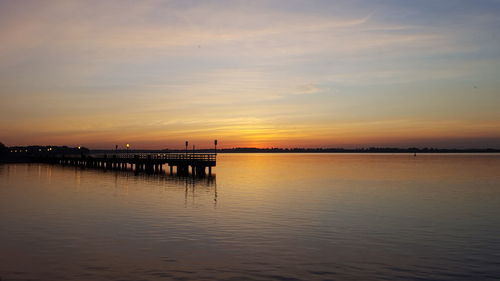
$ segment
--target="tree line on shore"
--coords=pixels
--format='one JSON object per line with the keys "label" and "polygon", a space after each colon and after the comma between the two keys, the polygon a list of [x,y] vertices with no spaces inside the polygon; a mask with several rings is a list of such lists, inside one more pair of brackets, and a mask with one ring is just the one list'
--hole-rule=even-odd
{"label": "tree line on shore", "polygon": [[14,163],[19,162],[21,163],[26,162],[31,162],[37,157],[41,157],[53,155],[81,155],[88,154],[90,150],[84,147],[53,146],[41,146],[37,145],[29,146],[16,146],[8,147],[0,142],[0,162]]}
{"label": "tree line on shore", "polygon": [[[224,148],[215,150],[214,148],[208,149],[173,149],[151,150],[142,150],[140,149],[130,150],[130,153],[194,153],[192,152],[201,153],[282,153],[496,153],[500,152],[500,149],[486,148],[473,148],[467,149],[445,148],[419,148],[415,147],[405,148],[381,147],[356,148],[352,149],[342,148],[265,148],[243,147],[237,147],[235,148]],[[91,153],[107,153],[111,154],[115,152],[115,150],[91,150]],[[122,149],[117,152],[124,152]]]}

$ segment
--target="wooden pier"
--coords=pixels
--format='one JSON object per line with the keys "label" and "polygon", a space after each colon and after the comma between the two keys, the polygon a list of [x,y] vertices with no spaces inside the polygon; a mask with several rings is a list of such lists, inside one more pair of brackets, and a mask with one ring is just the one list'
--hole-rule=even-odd
{"label": "wooden pier", "polygon": [[52,156],[41,159],[44,162],[54,164],[68,165],[92,168],[99,168],[107,170],[132,170],[136,172],[158,173],[169,167],[170,174],[187,175],[191,174],[198,176],[206,176],[208,168],[208,175],[212,175],[212,167],[216,166],[216,153],[165,153],[163,154],[125,154],[103,155],[59,156]]}

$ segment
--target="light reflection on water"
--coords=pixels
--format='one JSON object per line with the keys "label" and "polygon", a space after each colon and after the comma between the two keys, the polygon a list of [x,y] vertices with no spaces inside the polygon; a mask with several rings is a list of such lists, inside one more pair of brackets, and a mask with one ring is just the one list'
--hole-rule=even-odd
{"label": "light reflection on water", "polygon": [[500,155],[428,155],[292,154],[220,154],[218,158],[216,179],[199,179],[152,175],[136,175],[126,172],[88,170],[46,165],[0,165],[0,276],[4,280],[170,280],[454,280],[497,280],[500,271]]}

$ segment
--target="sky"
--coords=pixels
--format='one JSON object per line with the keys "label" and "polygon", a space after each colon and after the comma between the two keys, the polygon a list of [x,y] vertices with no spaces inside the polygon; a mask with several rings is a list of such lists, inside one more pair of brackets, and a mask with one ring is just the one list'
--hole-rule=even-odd
{"label": "sky", "polygon": [[310,0],[254,1],[49,1],[0,0],[0,141],[8,145],[61,145],[112,148],[130,143],[132,148],[182,148],[186,140],[197,147],[212,147],[214,138],[219,140],[219,147],[344,147],[349,148],[374,146],[413,147],[500,148],[500,0],[426,0],[314,1]]}

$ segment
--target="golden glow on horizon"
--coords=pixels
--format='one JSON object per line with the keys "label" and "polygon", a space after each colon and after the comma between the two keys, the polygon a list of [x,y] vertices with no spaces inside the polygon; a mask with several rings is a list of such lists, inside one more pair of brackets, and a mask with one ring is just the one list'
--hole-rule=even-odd
{"label": "golden glow on horizon", "polygon": [[[406,121],[402,120],[397,122],[392,121],[373,123],[366,122],[330,125],[304,126],[297,126],[293,128],[287,128],[284,124],[281,129],[271,127],[258,129],[253,126],[247,129],[239,130],[233,128],[215,129],[217,138],[221,141],[221,147],[226,148],[242,146],[249,147],[309,147],[313,146],[330,147],[336,147],[340,146],[353,147],[388,144],[395,145],[399,142],[403,143],[407,140],[425,141],[430,136],[443,140],[458,138],[467,138],[468,136],[487,137],[491,135],[490,131],[500,131],[500,124],[485,124],[473,126],[459,122],[427,123]],[[213,145],[211,140],[214,136],[210,130],[198,132],[194,130],[190,132],[181,131],[139,130],[131,130],[128,135],[122,134],[121,138],[134,140],[137,148],[183,148],[184,136],[190,135],[190,142],[199,147],[209,148]],[[82,135],[78,134],[67,136],[63,138],[48,138],[44,140],[48,143],[65,145],[69,142],[81,142],[91,144],[86,146],[101,148],[114,147],[115,143],[121,141],[113,138],[119,132],[107,131],[98,134]],[[111,140],[106,144],[93,143],[97,140]],[[125,147],[130,149],[130,144],[126,143]]]}

